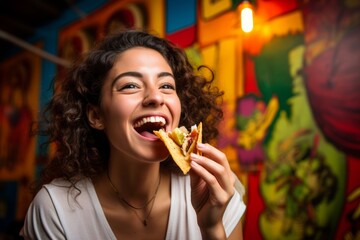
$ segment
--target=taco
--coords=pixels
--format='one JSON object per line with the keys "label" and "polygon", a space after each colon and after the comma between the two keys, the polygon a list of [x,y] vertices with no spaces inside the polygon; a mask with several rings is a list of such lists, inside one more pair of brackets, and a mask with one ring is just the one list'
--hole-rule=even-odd
{"label": "taco", "polygon": [[158,136],[164,143],[176,164],[177,164],[184,174],[187,174],[191,168],[190,163],[190,155],[196,148],[196,144],[202,142],[202,124],[201,122],[197,125],[193,125],[189,132],[184,126],[176,128],[172,131],[166,132],[162,129],[158,130],[153,133]]}

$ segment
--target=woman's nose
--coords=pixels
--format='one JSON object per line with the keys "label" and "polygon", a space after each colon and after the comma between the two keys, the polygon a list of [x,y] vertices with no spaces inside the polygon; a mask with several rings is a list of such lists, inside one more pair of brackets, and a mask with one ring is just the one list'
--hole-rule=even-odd
{"label": "woman's nose", "polygon": [[146,106],[159,106],[163,104],[164,102],[164,97],[162,93],[161,93],[159,89],[152,88],[147,90],[143,101],[143,105]]}

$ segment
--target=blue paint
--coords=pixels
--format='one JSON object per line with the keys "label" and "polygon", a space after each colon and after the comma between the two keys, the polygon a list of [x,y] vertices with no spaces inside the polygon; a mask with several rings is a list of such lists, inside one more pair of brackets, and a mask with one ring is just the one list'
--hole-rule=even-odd
{"label": "blue paint", "polygon": [[[44,42],[43,50],[49,53],[54,55],[58,55],[58,48],[59,32],[62,28],[67,26],[77,21],[81,20],[81,18],[91,13],[102,6],[109,1],[104,0],[90,1],[84,0],[75,6],[76,10],[74,9],[69,9],[61,16],[55,21],[37,30],[34,35],[28,42]],[[45,59],[42,59],[41,68],[41,81],[40,85],[39,106],[40,113],[44,110],[45,106],[50,99],[53,94],[52,83],[55,77],[57,72],[57,68],[56,64]],[[43,136],[38,136],[37,144],[36,149],[36,156],[42,156],[47,155],[48,149],[43,147],[42,145],[48,138]]]}
{"label": "blue paint", "polygon": [[196,7],[197,1],[195,0],[166,0],[166,11],[165,15],[166,31],[167,34],[170,34],[188,27],[195,25],[196,21]]}

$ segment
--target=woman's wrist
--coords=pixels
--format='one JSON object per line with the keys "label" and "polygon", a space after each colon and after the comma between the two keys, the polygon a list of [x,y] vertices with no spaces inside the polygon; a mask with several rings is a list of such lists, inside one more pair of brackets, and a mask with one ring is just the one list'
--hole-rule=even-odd
{"label": "woman's wrist", "polygon": [[210,228],[204,228],[206,227],[201,228],[200,226],[202,237],[202,239],[207,240],[222,240],[226,239],[226,235],[224,227],[222,223],[222,222]]}

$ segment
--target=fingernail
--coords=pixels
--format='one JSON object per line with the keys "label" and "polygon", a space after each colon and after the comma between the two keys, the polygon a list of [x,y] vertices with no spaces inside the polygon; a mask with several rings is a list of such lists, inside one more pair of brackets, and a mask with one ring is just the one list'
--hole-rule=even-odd
{"label": "fingernail", "polygon": [[190,155],[191,159],[195,159],[194,160],[198,159],[198,155],[194,153],[191,153]]}
{"label": "fingernail", "polygon": [[197,143],[197,148],[200,149],[204,149],[205,148],[205,144],[201,143]]}
{"label": "fingernail", "polygon": [[194,161],[191,161],[190,164],[192,167],[197,167],[199,164]]}

